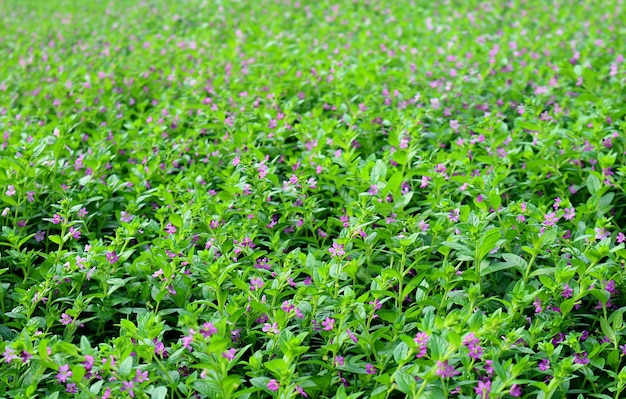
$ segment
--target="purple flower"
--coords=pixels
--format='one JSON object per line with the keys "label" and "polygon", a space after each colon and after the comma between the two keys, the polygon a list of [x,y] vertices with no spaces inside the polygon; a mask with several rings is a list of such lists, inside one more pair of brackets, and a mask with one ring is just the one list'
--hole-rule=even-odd
{"label": "purple flower", "polygon": [[429,224],[424,221],[420,221],[419,223],[419,227],[422,232],[426,232],[428,230],[429,226]]}
{"label": "purple flower", "polygon": [[456,369],[452,366],[448,365],[448,361],[446,360],[442,362],[440,361],[437,362],[437,369],[436,374],[441,377],[444,378],[450,378],[455,376],[456,375],[460,374],[460,372],[455,370]]}
{"label": "purple flower", "polygon": [[344,246],[343,244],[337,244],[337,242],[333,242],[333,243],[332,247],[327,250],[331,253],[331,257],[339,257],[345,255]]}
{"label": "purple flower", "polygon": [[455,209],[450,211],[448,215],[449,220],[456,223],[457,222],[459,221],[460,211],[459,207]]}
{"label": "purple flower", "polygon": [[119,390],[123,392],[128,392],[128,395],[132,398],[134,398],[135,394],[133,389],[134,385],[134,382],[132,381],[127,381],[129,382],[123,381],[122,383],[123,387]]}
{"label": "purple flower", "polygon": [[573,293],[573,289],[567,284],[565,284],[562,290],[561,294],[563,298],[567,298],[566,299],[571,297]]}
{"label": "purple flower", "polygon": [[65,313],[63,313],[60,322],[64,325],[68,325],[72,323],[74,321],[72,317],[69,315]]}
{"label": "purple flower", "polygon": [[587,352],[582,352],[584,353],[578,354],[579,353],[574,354],[574,363],[584,365],[589,363],[589,359],[587,357]]}
{"label": "purple flower", "polygon": [[135,216],[125,211],[121,211],[120,218],[121,221],[124,222],[131,222],[134,218]]}
{"label": "purple flower", "polygon": [[170,223],[169,222],[166,226],[165,231],[169,234],[174,234],[177,230],[175,226]]}
{"label": "purple flower", "polygon": [[94,357],[90,355],[85,355],[85,360],[82,364],[85,368],[88,372],[89,371],[93,368],[94,362]]}
{"label": "purple flower", "polygon": [[264,323],[262,330],[263,332],[267,332],[277,334],[279,333],[278,323],[276,322],[272,323],[274,324]]}
{"label": "purple flower", "polygon": [[376,369],[372,364],[368,363],[366,365],[366,373],[372,375],[377,373]]}
{"label": "purple flower", "polygon": [[595,237],[598,240],[600,240],[608,238],[610,236],[610,232],[609,232],[604,228],[595,228],[594,230],[596,234]]}
{"label": "purple flower", "polygon": [[206,338],[208,338],[217,333],[217,329],[214,325],[214,324],[209,322],[205,322],[199,332]]}
{"label": "purple flower", "polygon": [[15,350],[7,346],[3,355],[3,359],[5,363],[10,363],[17,358]]}
{"label": "purple flower", "polygon": [[12,185],[8,185],[7,189],[5,193],[7,196],[11,196],[15,195],[16,191],[14,186]]}
{"label": "purple flower", "polygon": [[182,339],[182,343],[183,347],[188,349],[191,350],[191,344],[194,338],[195,332],[195,330],[194,329],[190,329],[188,335],[183,337]]}
{"label": "purple flower", "polygon": [[328,317],[322,322],[323,327],[324,326],[323,330],[328,331],[332,330],[334,327],[335,321],[336,320]]}
{"label": "purple flower", "polygon": [[223,357],[229,360],[233,360],[235,358],[236,350],[235,348],[231,348],[226,351],[222,353],[222,357]]}
{"label": "purple flower", "polygon": [[295,386],[295,391],[300,394],[300,395],[304,397],[308,397],[308,395],[304,390],[303,388],[299,386]]}
{"label": "purple flower", "polygon": [[277,380],[273,379],[272,379],[268,382],[267,387],[270,391],[277,392],[280,386],[280,385]]}
{"label": "purple flower", "polygon": [[75,239],[79,239],[81,237],[81,233],[79,229],[75,229],[72,227],[70,227],[69,231],[73,238]]}
{"label": "purple flower", "polygon": [[52,223],[56,225],[57,224],[61,223],[65,220],[58,214],[54,214],[52,219]]}
{"label": "purple flower", "polygon": [[106,259],[108,260],[110,264],[112,264],[116,263],[119,259],[115,251],[108,251],[106,255]]}
{"label": "purple flower", "polygon": [[66,392],[74,394],[78,392],[77,385],[74,383],[70,383],[66,385]]}
{"label": "purple flower", "polygon": [[564,217],[566,220],[571,220],[576,217],[575,212],[575,208],[573,207],[571,208],[565,208],[565,212]]}
{"label": "purple flower", "polygon": [[518,384],[513,384],[510,389],[509,394],[514,397],[520,397],[521,395],[521,386],[517,385]]}
{"label": "purple flower", "polygon": [[487,398],[489,395],[491,388],[491,382],[490,380],[487,380],[483,381],[478,381],[478,386],[474,388],[474,389],[476,393],[477,394],[481,395],[481,398]]}
{"label": "purple flower", "polygon": [[260,290],[264,285],[262,278],[258,277],[256,278],[251,278],[250,280],[251,286],[250,284],[250,289],[251,291]]}
{"label": "purple flower", "polygon": [[69,364],[64,364],[66,365],[61,365],[59,368],[59,372],[56,376],[57,381],[60,383],[65,383],[69,377],[70,377],[74,374],[69,369]]}
{"label": "purple flower", "polygon": [[541,301],[539,298],[535,298],[535,302],[534,300],[533,305],[535,308],[535,313],[541,313],[543,310]]}
{"label": "purple flower", "polygon": [[552,213],[548,213],[545,215],[544,226],[547,227],[553,226],[558,222],[559,218],[557,217],[555,212],[550,212]]}
{"label": "purple flower", "polygon": [[541,360],[538,365],[539,370],[544,371],[546,371],[550,369],[550,360],[547,358],[545,358]]}
{"label": "purple flower", "polygon": [[426,355],[427,351],[427,344],[430,338],[428,334],[424,332],[418,332],[414,338],[414,342],[415,342],[417,346],[418,352],[416,356],[418,358],[424,357]]}
{"label": "purple flower", "polygon": [[148,371],[142,372],[138,369],[136,371],[136,375],[132,381],[140,383],[146,381],[150,381],[150,379],[148,377]]}
{"label": "purple flower", "polygon": [[34,237],[36,241],[36,242],[40,242],[44,240],[46,232],[41,230],[37,232]]}
{"label": "purple flower", "polygon": [[626,241],[626,235],[625,235],[621,232],[619,232],[617,236],[617,241],[618,243],[622,243]]}

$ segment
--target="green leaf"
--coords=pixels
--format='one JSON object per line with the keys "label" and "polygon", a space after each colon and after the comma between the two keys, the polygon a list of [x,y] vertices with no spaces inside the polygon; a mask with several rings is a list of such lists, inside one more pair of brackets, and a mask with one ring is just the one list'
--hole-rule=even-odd
{"label": "green leaf", "polygon": [[373,184],[379,183],[380,179],[385,177],[387,172],[387,168],[384,162],[384,161],[378,159],[370,174],[370,182]]}
{"label": "green leaf", "polygon": [[126,377],[130,376],[133,364],[133,357],[129,356],[120,364],[119,368],[119,372],[122,376]]}
{"label": "green leaf", "polygon": [[488,231],[480,238],[477,250],[478,254],[476,261],[480,261],[488,255],[496,246],[501,236],[499,229],[494,228]]}
{"label": "green leaf", "polygon": [[167,396],[168,390],[167,392],[167,387],[163,386],[158,386],[152,390],[151,397],[151,399],[165,399]]}
{"label": "green leaf", "polygon": [[394,373],[394,380],[399,391],[410,397],[414,391],[415,381],[413,377],[407,372],[402,370],[399,370]]}
{"label": "green leaf", "polygon": [[183,225],[183,221],[181,216],[175,213],[169,216],[170,223],[176,227],[177,228],[181,228]]}
{"label": "green leaf", "polygon": [[590,194],[594,195],[599,191],[601,187],[601,183],[599,179],[594,174],[590,174],[588,177],[586,182],[588,190],[589,190]]}
{"label": "green leaf", "polygon": [[288,366],[284,359],[280,358],[277,358],[265,363],[265,367],[272,372],[279,375],[284,373],[288,370]]}
{"label": "green leaf", "polygon": [[61,245],[63,242],[61,236],[57,235],[52,235],[48,237],[49,240],[58,245]]}

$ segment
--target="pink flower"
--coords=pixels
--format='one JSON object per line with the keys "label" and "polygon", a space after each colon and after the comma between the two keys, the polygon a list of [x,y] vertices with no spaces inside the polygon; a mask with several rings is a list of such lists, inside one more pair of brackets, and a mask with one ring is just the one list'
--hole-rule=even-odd
{"label": "pink flower", "polygon": [[343,244],[337,244],[337,242],[333,242],[333,243],[332,247],[327,250],[331,253],[331,257],[339,257],[345,255],[344,246]]}
{"label": "pink flower", "polygon": [[235,357],[236,350],[235,348],[231,348],[221,354],[225,358],[229,360],[233,360]]}
{"label": "pink flower", "polygon": [[521,388],[519,385],[515,384],[513,385],[512,385],[510,390],[509,393],[511,396],[516,397],[520,397],[521,395]]}
{"label": "pink flower", "polygon": [[119,259],[115,251],[109,251],[111,252],[107,252],[106,257],[110,264],[112,264],[116,263]]}
{"label": "pink flower", "polygon": [[217,333],[217,329],[214,325],[214,324],[209,322],[205,322],[200,330],[200,333],[206,338],[210,337],[216,333]]}
{"label": "pink flower", "polygon": [[335,320],[327,317],[322,323],[323,327],[324,326],[323,330],[328,331],[332,330],[334,328]]}
{"label": "pink flower", "polygon": [[268,382],[267,387],[270,391],[277,392],[280,386],[280,385],[277,380],[273,379],[272,379]]}
{"label": "pink flower", "polygon": [[65,325],[69,325],[70,324],[74,321],[73,318],[69,315],[65,313],[63,313],[60,322],[61,320],[61,324]]}
{"label": "pink flower", "polygon": [[75,239],[79,239],[81,237],[81,233],[79,229],[75,229],[72,227],[70,227],[69,231],[73,238]]}
{"label": "pink flower", "polygon": [[74,374],[69,369],[69,364],[64,364],[66,365],[61,365],[59,368],[59,372],[56,376],[57,381],[61,383],[65,383],[69,377],[70,377]]}

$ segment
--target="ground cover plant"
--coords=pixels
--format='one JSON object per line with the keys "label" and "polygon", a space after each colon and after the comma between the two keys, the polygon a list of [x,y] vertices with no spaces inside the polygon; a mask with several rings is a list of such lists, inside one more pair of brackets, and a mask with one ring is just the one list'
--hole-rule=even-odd
{"label": "ground cover plant", "polygon": [[0,4],[0,213],[0,398],[513,398],[620,398],[626,396],[625,269],[625,90],[626,18],[623,1],[311,1],[127,1],[89,2],[8,0]]}

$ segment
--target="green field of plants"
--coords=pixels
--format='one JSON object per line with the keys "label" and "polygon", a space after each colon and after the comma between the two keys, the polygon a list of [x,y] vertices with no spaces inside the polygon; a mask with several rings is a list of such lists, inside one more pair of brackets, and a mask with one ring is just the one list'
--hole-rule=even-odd
{"label": "green field of plants", "polygon": [[0,11],[0,398],[160,399],[365,398],[487,399],[530,398],[626,398],[626,61],[626,5],[624,1],[540,0],[111,0],[105,1],[3,0]]}

